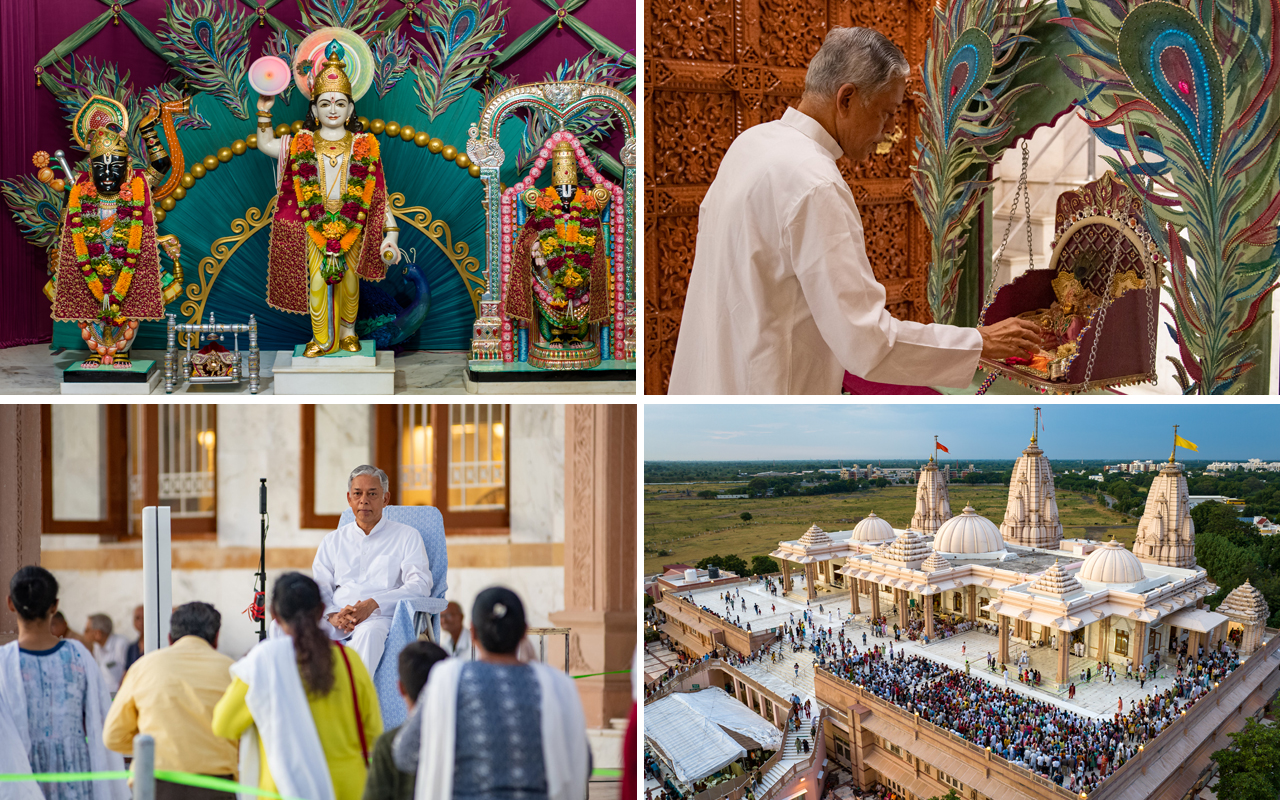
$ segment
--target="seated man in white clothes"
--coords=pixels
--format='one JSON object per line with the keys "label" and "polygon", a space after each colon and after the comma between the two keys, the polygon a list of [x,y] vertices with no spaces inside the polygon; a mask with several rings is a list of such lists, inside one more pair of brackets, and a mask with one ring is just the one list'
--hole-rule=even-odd
{"label": "seated man in white clothes", "polygon": [[334,639],[345,642],[357,652],[371,674],[377,669],[397,603],[402,599],[430,596],[433,584],[429,561],[419,532],[412,527],[385,519],[382,512],[387,503],[388,478],[384,471],[364,464],[356,468],[349,477],[347,498],[356,520],[327,535],[318,549],[312,567],[313,577],[320,587],[325,603],[326,632]]}
{"label": "seated man in white clothes", "polygon": [[113,622],[107,614],[98,613],[88,617],[82,641],[92,648],[92,653],[99,666],[108,691],[113,694],[118,691],[124,673],[129,642],[123,637],[113,632]]}
{"label": "seated man in white clothes", "polygon": [[463,625],[464,615],[459,603],[455,601],[450,601],[445,610],[441,613],[440,620],[443,635],[440,644],[450,656],[466,660],[472,660],[472,647],[470,630]]}

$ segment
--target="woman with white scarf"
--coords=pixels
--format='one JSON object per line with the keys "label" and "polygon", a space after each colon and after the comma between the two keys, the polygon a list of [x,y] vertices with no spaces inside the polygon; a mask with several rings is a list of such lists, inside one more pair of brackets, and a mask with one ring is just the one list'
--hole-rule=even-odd
{"label": "woman with white scarf", "polygon": [[[19,638],[0,649],[0,773],[14,774],[119,771],[124,769],[122,756],[107,750],[102,739],[103,720],[112,701],[97,663],[87,649],[77,641],[57,638],[50,629],[57,607],[58,583],[52,574],[37,565],[20,568],[11,580],[7,606],[18,615]],[[20,782],[3,784],[0,797],[27,800],[126,800],[131,795],[124,780],[53,783]]]}
{"label": "woman with white scarf", "polygon": [[[395,745],[397,765],[407,772],[417,768],[414,800],[585,800],[590,770],[590,757],[581,702],[573,682],[566,674],[538,662],[524,663],[516,656],[527,629],[523,606],[517,594],[500,586],[482,591],[473,605],[471,631],[476,660],[447,659],[434,667],[413,715],[402,728]],[[402,752],[417,739],[416,759]]]}
{"label": "woman with white scarf", "polygon": [[231,668],[233,682],[215,708],[211,727],[215,735],[241,740],[240,781],[258,783],[260,789],[308,800],[361,800],[371,751],[382,730],[379,702],[367,669],[355,651],[329,639],[319,627],[324,606],[317,582],[297,572],[281,575],[274,584],[271,600],[272,619],[288,636],[263,640]]}

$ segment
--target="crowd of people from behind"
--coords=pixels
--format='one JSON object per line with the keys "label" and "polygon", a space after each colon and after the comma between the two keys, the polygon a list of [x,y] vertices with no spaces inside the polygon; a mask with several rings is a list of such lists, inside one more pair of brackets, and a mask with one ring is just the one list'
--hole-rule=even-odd
{"label": "crowd of people from behind", "polygon": [[907,656],[900,648],[895,656],[885,646],[877,645],[858,651],[857,647],[826,668],[832,673],[940,727],[953,732],[1073,792],[1091,792],[1147,742],[1156,736],[1241,663],[1236,652],[1224,646],[1179,658],[1186,661],[1171,687],[1141,699],[1126,712],[1121,707],[1110,719],[1091,719],[1056,705],[992,683],[920,656]]}
{"label": "crowd of people from behind", "polygon": [[[438,798],[536,798],[585,800],[591,765],[583,714],[574,681],[558,670],[517,657],[527,629],[522,600],[508,588],[490,587],[476,596],[470,631],[475,660],[462,660],[427,640],[410,642],[398,656],[399,690],[411,712],[403,726],[384,732],[379,700],[369,672],[356,650],[330,638],[319,626],[325,607],[318,583],[302,573],[283,573],[272,586],[269,610],[282,635],[263,640],[238,662],[217,651],[222,616],[212,605],[197,601],[175,607],[170,618],[169,646],[141,655],[125,670],[115,691],[108,679],[120,649],[109,627],[90,620],[94,643],[110,654],[102,665],[80,640],[57,634],[58,582],[46,569],[27,565],[12,576],[6,603],[18,616],[19,639],[0,648],[0,766],[0,774],[121,771],[139,731],[155,738],[155,768],[234,780],[271,792],[314,800],[434,800]],[[126,800],[132,795],[124,780],[7,783],[4,796],[22,800]],[[157,800],[226,800],[225,792],[156,780]]]}

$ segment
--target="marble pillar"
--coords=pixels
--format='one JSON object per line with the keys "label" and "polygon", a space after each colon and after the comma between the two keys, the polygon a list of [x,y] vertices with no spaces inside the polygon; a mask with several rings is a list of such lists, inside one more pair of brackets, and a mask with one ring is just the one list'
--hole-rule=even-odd
{"label": "marble pillar", "polygon": [[[40,565],[42,518],[42,440],[41,405],[0,405],[0,427],[5,433],[0,439],[0,490],[7,501],[0,506],[0,574],[5,582],[3,592],[7,596],[9,579],[21,566]],[[6,604],[0,603],[0,645],[17,639],[17,615],[9,611]]]}
{"label": "marble pillar", "polygon": [[1070,665],[1070,633],[1064,630],[1057,633],[1058,647],[1057,682],[1061,685],[1066,685],[1069,681]]}
{"label": "marble pillar", "polygon": [[998,661],[1002,664],[1007,664],[1009,660],[1008,635],[1009,631],[1008,622],[1008,617],[1002,614],[998,614]]}
{"label": "marble pillar", "polygon": [[977,599],[976,590],[976,586],[971,585],[966,587],[966,612],[967,620],[971,622],[976,621]]}
{"label": "marble pillar", "polygon": [[612,719],[628,717],[632,704],[631,677],[623,671],[631,667],[637,644],[636,540],[637,414],[634,404],[567,405],[565,407],[564,485],[565,489],[564,597],[566,610],[550,615],[554,625],[572,628],[570,670],[574,674],[616,672],[576,680],[588,728],[608,727]]}
{"label": "marble pillar", "polygon": [[813,563],[808,563],[804,565],[806,584],[806,595],[808,600],[812,600],[816,599],[816,565]]}
{"label": "marble pillar", "polygon": [[932,609],[932,597],[927,595],[924,599],[925,634],[931,641],[934,637],[934,615]]}
{"label": "marble pillar", "polygon": [[851,602],[851,614],[859,614],[860,612],[858,584],[857,579],[851,579],[849,582],[849,587]]}
{"label": "marble pillar", "polygon": [[896,590],[898,597],[897,601],[898,611],[898,623],[900,628],[906,630],[908,619],[908,612],[907,605],[908,593],[904,590]]}
{"label": "marble pillar", "polygon": [[878,622],[881,615],[880,600],[880,593],[879,584],[872,582],[868,582],[870,590],[871,605],[873,620]]}
{"label": "marble pillar", "polygon": [[1110,648],[1111,628],[1110,617],[1105,617],[1099,622],[1100,626],[1099,651],[1098,660],[1110,663]]}
{"label": "marble pillar", "polygon": [[1148,646],[1148,639],[1147,626],[1145,622],[1140,621],[1135,623],[1135,629],[1132,635],[1131,642],[1131,648],[1132,658],[1135,664],[1135,668],[1144,662],[1147,654]]}

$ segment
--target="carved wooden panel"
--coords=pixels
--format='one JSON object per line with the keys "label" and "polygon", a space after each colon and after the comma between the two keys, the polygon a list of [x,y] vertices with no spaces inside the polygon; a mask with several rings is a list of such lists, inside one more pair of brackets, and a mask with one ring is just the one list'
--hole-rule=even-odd
{"label": "carved wooden panel", "polygon": [[918,129],[913,98],[929,28],[930,4],[922,0],[829,0],[824,4],[793,3],[786,0],[648,0],[645,23],[646,58],[645,147],[645,392],[652,394],[666,391],[696,241],[698,208],[731,141],[748,127],[779,118],[801,95],[806,67],[830,28],[854,25],[878,28],[903,49],[914,68],[906,100],[890,126],[899,126],[905,135],[891,151],[857,165],[840,164],[862,214],[869,256],[878,279],[886,286],[888,310],[899,318],[931,322],[924,296],[925,230],[910,192],[910,167],[914,162],[913,145]]}

